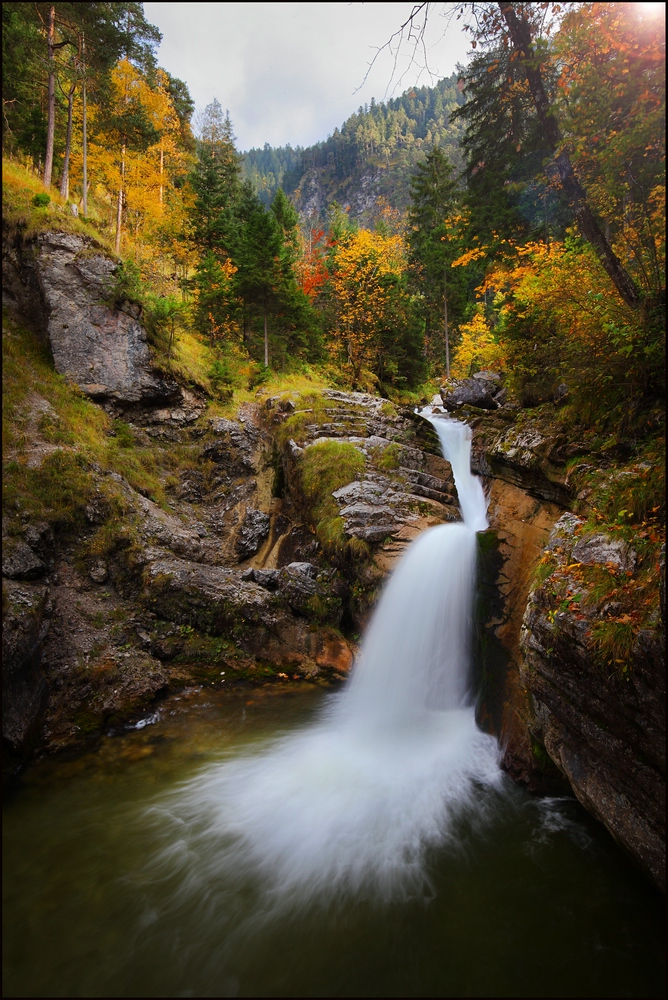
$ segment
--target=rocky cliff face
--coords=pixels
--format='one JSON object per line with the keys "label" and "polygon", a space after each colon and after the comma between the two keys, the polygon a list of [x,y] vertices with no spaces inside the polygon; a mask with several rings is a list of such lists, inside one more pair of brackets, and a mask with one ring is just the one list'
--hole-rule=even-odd
{"label": "rocky cliff face", "polygon": [[[645,548],[642,557],[618,532],[597,528],[587,518],[592,490],[578,491],[567,473],[565,459],[580,456],[570,471],[596,467],[599,480],[611,490],[616,479],[644,475],[643,466],[628,462],[624,468],[563,431],[555,407],[545,407],[534,414],[509,410],[486,415],[470,409],[467,417],[474,427],[474,465],[486,477],[491,530],[481,539],[480,645],[481,699],[479,713],[481,724],[498,735],[504,750],[503,767],[518,780],[540,794],[571,790],[661,887],[665,877],[665,692],[664,624],[660,606],[660,570],[654,549]],[[643,547],[648,534],[645,529],[637,541]]]}
{"label": "rocky cliff face", "polygon": [[204,411],[204,398],[160,372],[154,362],[138,307],[129,301],[114,309],[107,303],[119,262],[90,238],[76,234],[50,231],[39,234],[30,241],[15,240],[3,250],[3,305],[33,328],[37,334],[48,341],[56,370],[111,412],[146,416],[147,412],[183,423],[194,419]]}

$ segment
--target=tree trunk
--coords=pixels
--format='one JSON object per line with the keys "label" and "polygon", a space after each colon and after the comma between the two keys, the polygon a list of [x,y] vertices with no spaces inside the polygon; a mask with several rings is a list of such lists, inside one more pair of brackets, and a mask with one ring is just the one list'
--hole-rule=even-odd
{"label": "tree trunk", "polygon": [[265,368],[269,367],[269,353],[268,336],[267,313],[267,306],[265,300],[264,305],[264,362]]}
{"label": "tree trunk", "polygon": [[614,253],[587,202],[586,194],[575,175],[569,156],[565,151],[557,152],[562,139],[558,125],[550,107],[544,87],[540,69],[533,46],[529,23],[515,12],[515,4],[508,2],[499,2],[499,8],[508,28],[513,48],[522,55],[524,62],[524,71],[544,137],[554,155],[560,178],[561,186],[570,204],[582,235],[592,246],[599,260],[627,305],[636,308],[641,304],[642,297],[635,283]]}
{"label": "tree trunk", "polygon": [[55,25],[55,7],[51,5],[49,11],[49,18],[47,36],[48,64],[48,88],[47,111],[47,133],[46,150],[43,181],[45,187],[49,187],[51,183],[53,159],[55,128],[55,66],[54,47]]}
{"label": "tree trunk", "polygon": [[63,168],[60,187],[60,193],[63,198],[67,200],[69,196],[69,166],[71,146],[72,130],[73,105],[74,93],[77,85],[73,83],[70,88],[68,96],[68,115],[66,137],[66,143]]}
{"label": "tree trunk", "polygon": [[82,85],[83,113],[83,127],[82,131],[83,147],[83,214],[85,218],[88,215],[87,206],[87,190],[88,186],[87,167],[87,116],[86,93],[85,62],[85,40],[82,36],[82,41],[83,81]]}
{"label": "tree trunk", "polygon": [[121,242],[122,214],[123,204],[125,164],[125,145],[123,145],[121,155],[121,172],[118,196],[115,245],[115,251],[117,255],[120,254]]}
{"label": "tree trunk", "polygon": [[444,330],[445,338],[446,360],[446,377],[450,379],[450,364],[449,341],[448,309],[447,306],[447,272],[444,270]]}

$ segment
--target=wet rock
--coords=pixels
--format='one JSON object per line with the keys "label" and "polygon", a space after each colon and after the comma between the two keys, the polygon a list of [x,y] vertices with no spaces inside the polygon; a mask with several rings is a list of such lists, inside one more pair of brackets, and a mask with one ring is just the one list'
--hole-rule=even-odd
{"label": "wet rock", "polygon": [[236,553],[241,561],[255,554],[264,540],[268,536],[270,528],[270,518],[268,514],[258,510],[248,509],[244,517],[235,546]]}
{"label": "wet rock", "polygon": [[496,390],[496,383],[485,378],[474,378],[462,380],[452,391],[442,391],[442,398],[445,409],[449,411],[454,411],[468,405],[491,410],[496,409],[498,405],[493,396]]}
{"label": "wet rock", "polygon": [[[143,598],[147,608],[166,620],[195,627],[209,634],[230,637],[246,653],[278,665],[298,666],[301,672],[311,676],[317,675],[319,668],[314,658],[314,651],[318,644],[318,632],[312,630],[305,617],[294,615],[284,593],[272,592],[253,582],[242,580],[237,572],[221,567],[206,566],[178,559],[165,559],[150,563],[144,574],[145,588]],[[296,605],[307,606],[301,601],[318,593],[317,582],[305,571],[293,567],[293,571],[286,574],[285,588]]]}
{"label": "wet rock", "polygon": [[616,613],[614,601],[587,601],[590,585],[582,567],[612,563],[614,567],[631,574],[637,560],[634,552],[623,542],[600,533],[581,537],[583,520],[568,512],[555,524],[545,551],[557,562],[560,571],[531,593],[523,620],[521,646],[526,660],[519,679],[531,696],[544,748],[570,784],[577,798],[639,862],[660,886],[665,876],[665,668],[663,635],[659,628],[640,628],[621,670],[616,662],[604,666],[593,627]]}

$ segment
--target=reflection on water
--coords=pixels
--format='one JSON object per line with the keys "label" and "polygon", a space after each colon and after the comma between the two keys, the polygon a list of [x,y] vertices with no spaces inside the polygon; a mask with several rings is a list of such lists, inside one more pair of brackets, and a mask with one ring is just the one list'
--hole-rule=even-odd
{"label": "reflection on water", "polygon": [[[591,997],[664,995],[662,901],[598,826],[571,800],[533,800],[506,780],[476,784],[471,806],[452,817],[448,839],[427,844],[422,860],[425,879],[388,898],[379,897],[367,881],[337,893],[287,894],[279,907],[260,864],[230,869],[232,834],[219,813],[219,840],[211,836],[211,813],[187,814],[175,806],[220,775],[223,762],[242,768],[238,761],[308,724],[331,696],[302,684],[243,693],[191,691],[163,703],[158,717],[142,728],[104,740],[94,751],[75,760],[36,762],[6,806],[4,848],[4,994],[8,996],[439,996]],[[268,859],[280,852],[274,838],[286,832],[264,828]],[[344,827],[336,835],[352,836]]]}

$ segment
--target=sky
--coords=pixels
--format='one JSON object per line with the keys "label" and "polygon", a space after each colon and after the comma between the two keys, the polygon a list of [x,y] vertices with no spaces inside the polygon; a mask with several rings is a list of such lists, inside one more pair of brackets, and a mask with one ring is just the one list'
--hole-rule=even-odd
{"label": "sky", "polygon": [[453,72],[458,62],[466,63],[469,45],[453,13],[454,4],[432,4],[422,48],[405,39],[395,62],[396,44],[380,53],[372,69],[368,67],[376,54],[409,17],[413,3],[171,3],[148,2],[144,4],[146,18],[160,29],[164,37],[158,51],[158,62],[171,74],[185,81],[198,109],[203,109],[215,96],[230,114],[239,150],[270,145],[306,146],[325,139],[365,102],[386,100],[417,84],[429,86]]}

